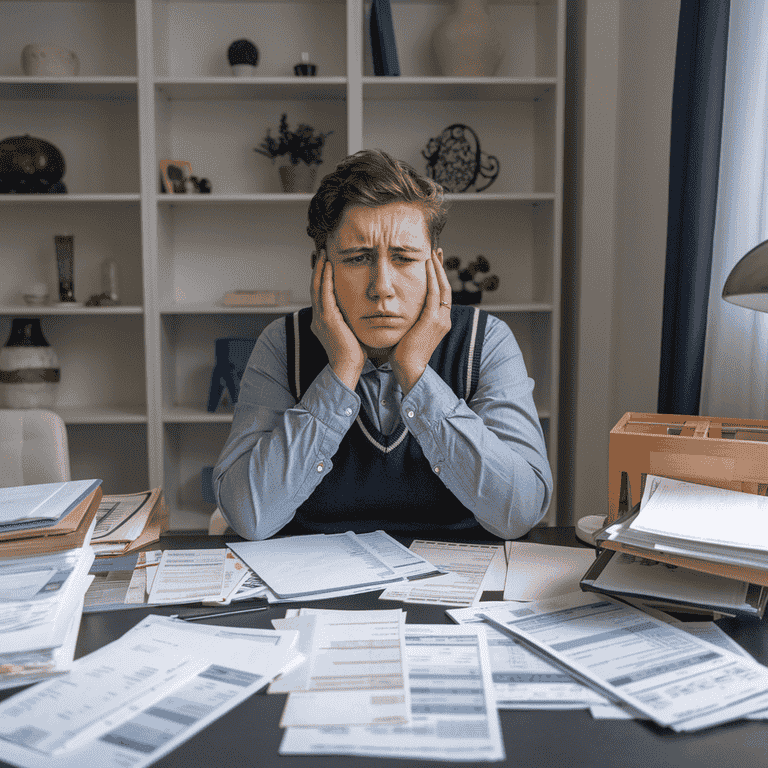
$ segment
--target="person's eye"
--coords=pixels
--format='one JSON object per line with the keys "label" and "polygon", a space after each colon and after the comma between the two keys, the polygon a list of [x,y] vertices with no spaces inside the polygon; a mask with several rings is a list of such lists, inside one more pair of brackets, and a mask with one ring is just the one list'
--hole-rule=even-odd
{"label": "person's eye", "polygon": [[395,256],[395,260],[399,263],[404,264],[408,264],[413,263],[419,260],[405,255],[400,254]]}
{"label": "person's eye", "polygon": [[354,265],[362,264],[369,260],[369,254],[363,253],[359,253],[361,254],[356,254],[345,259],[344,258],[344,263]]}

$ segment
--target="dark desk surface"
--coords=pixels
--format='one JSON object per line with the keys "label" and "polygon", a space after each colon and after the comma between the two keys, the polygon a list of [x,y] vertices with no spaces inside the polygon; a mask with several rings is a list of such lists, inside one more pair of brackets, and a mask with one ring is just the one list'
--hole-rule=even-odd
{"label": "dark desk surface", "polygon": [[[765,768],[768,763],[768,723],[741,721],[690,734],[679,734],[644,722],[628,720],[594,720],[587,711],[500,711],[507,759],[502,765],[518,768],[725,768]],[[237,768],[339,768],[437,766],[436,762],[341,756],[282,756],[277,753],[283,732],[278,726],[286,695],[258,693],[154,765],[165,768],[218,767]],[[121,636],[149,613],[168,615],[179,612],[178,606],[84,614],[75,657],[82,656]],[[352,610],[402,608],[407,611],[407,623],[452,623],[441,606],[412,605],[378,600],[379,591],[360,595],[306,603],[314,607]],[[768,663],[768,635],[764,622],[723,619],[717,623],[763,664]],[[276,605],[263,612],[208,620],[222,625],[272,628],[271,619],[284,617],[286,607],[300,607],[299,603]],[[164,537],[158,548],[190,548],[217,547],[239,538],[177,535]],[[582,547],[570,527],[533,530],[524,540]],[[485,593],[485,599],[499,599],[501,594]],[[0,693],[1,700],[11,693]]]}

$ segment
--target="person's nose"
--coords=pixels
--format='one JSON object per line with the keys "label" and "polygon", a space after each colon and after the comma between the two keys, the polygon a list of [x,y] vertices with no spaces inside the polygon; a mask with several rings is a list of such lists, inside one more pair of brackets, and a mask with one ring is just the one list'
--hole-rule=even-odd
{"label": "person's nose", "polygon": [[369,297],[373,300],[378,300],[394,296],[394,270],[386,257],[379,257],[371,267],[369,287]]}

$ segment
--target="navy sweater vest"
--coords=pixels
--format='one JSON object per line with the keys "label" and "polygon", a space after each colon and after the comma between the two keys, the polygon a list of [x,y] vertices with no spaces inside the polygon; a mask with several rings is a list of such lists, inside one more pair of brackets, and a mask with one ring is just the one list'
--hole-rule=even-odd
{"label": "navy sweater vest", "polygon": [[[333,467],[309,497],[298,509],[293,520],[280,534],[332,533],[350,530],[360,533],[379,529],[404,533],[433,530],[442,536],[451,531],[467,533],[476,528],[486,537],[491,536],[479,527],[473,515],[440,480],[424,455],[417,441],[399,420],[391,435],[384,435],[375,428],[362,406],[357,419],[343,439],[336,454],[332,458]],[[431,357],[429,364],[459,397],[469,402],[477,387],[487,314],[478,308],[455,306],[451,308],[452,326]],[[292,392],[297,401],[329,362],[324,348],[311,329],[312,309],[306,308],[286,317],[288,376]]]}

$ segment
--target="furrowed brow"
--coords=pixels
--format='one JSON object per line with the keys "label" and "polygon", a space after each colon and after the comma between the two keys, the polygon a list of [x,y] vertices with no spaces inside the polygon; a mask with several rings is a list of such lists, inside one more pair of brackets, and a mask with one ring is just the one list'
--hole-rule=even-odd
{"label": "furrowed brow", "polygon": [[[378,250],[375,246],[360,245],[352,247],[338,250],[337,253],[341,255],[363,252],[370,252]],[[390,251],[403,252],[418,253],[422,252],[420,248],[409,246],[398,246],[396,245],[389,248]]]}

